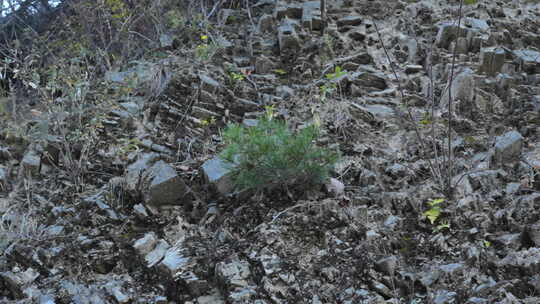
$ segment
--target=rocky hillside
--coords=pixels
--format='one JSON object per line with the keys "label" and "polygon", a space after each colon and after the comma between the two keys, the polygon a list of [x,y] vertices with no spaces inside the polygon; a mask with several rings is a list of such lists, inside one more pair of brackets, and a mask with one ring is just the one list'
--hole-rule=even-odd
{"label": "rocky hillside", "polygon": [[[0,90],[0,274],[0,303],[191,303],[275,303],[540,303],[540,4],[537,0],[497,1],[418,0],[392,1],[358,0],[303,1],[299,0],[188,1],[178,6],[169,1],[137,8],[132,2],[116,0],[95,7],[85,1],[76,1],[63,18],[20,53],[11,48],[13,84]],[[324,182],[305,189],[268,188],[263,191],[236,191],[230,168],[218,154],[225,148],[223,129],[232,122],[253,128],[268,111],[295,131],[314,124],[321,129],[316,145],[339,151],[341,156]]]}

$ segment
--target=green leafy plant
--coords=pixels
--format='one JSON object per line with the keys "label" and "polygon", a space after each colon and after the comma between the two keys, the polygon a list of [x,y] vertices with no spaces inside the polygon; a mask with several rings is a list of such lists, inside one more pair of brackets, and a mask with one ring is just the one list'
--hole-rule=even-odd
{"label": "green leafy plant", "polygon": [[334,69],[334,73],[329,73],[324,76],[329,80],[335,80],[341,77],[346,74],[346,72],[342,70],[340,66],[336,66]]}
{"label": "green leafy plant", "polygon": [[[427,218],[429,222],[433,225],[439,220],[441,214],[441,209],[440,204],[444,202],[445,200],[441,198],[442,199],[436,199],[432,200],[427,204],[431,207],[426,211],[422,214],[422,215]],[[434,232],[439,232],[444,229],[450,229],[450,224],[447,222],[441,222],[439,221],[439,222],[433,229]]]}
{"label": "green leafy plant", "polygon": [[320,100],[323,102],[327,101],[327,96],[335,92],[338,88],[341,93],[341,89],[336,81],[338,79],[346,74],[346,72],[342,70],[340,66],[336,66],[333,73],[327,73],[325,76],[328,82],[324,84],[319,87]]}
{"label": "green leafy plant", "polygon": [[321,85],[319,88],[320,99],[323,103],[326,102],[327,98],[327,96],[333,93],[337,89],[337,85],[334,83],[326,83],[328,84]]}
{"label": "green leafy plant", "polygon": [[239,82],[245,80],[246,76],[243,74],[232,71],[230,72],[229,73],[229,81],[232,87],[235,89]]}
{"label": "green leafy plant", "polygon": [[286,71],[283,69],[274,69],[274,73],[280,76],[284,76],[287,75],[287,71]]}
{"label": "green leafy plant", "polygon": [[423,216],[427,218],[432,225],[435,224],[435,223],[440,216],[441,210],[440,204],[444,202],[444,199],[436,199],[429,202],[427,203],[430,207],[430,209],[429,209],[423,213]]}
{"label": "green leafy plant", "polygon": [[273,108],[269,107],[256,126],[247,128],[237,124],[229,125],[223,133],[224,140],[227,146],[219,156],[230,165],[234,182],[238,190],[260,190],[280,188],[286,190],[290,187],[312,185],[323,182],[328,175],[329,170],[338,158],[338,153],[316,146],[315,141],[319,134],[318,126],[312,125],[295,132],[291,131],[286,123],[275,118]]}

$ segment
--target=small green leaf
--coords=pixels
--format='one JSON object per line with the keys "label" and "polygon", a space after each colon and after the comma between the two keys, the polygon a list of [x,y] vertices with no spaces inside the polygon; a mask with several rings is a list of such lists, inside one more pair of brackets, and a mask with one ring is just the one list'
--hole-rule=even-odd
{"label": "small green leaf", "polygon": [[477,3],[477,0],[464,0],[464,4],[467,5],[472,5]]}
{"label": "small green leaf", "polygon": [[483,245],[485,248],[489,248],[491,246],[491,242],[486,240],[483,240]]}
{"label": "small green leaf", "polygon": [[444,199],[440,198],[441,199],[435,199],[429,202],[428,201],[428,205],[431,205],[429,206],[434,207],[442,203],[443,201],[444,203]]}
{"label": "small green leaf", "polygon": [[420,121],[420,124],[424,125],[428,125],[432,122],[431,121],[427,119],[424,119]]}
{"label": "small green leaf", "polygon": [[436,207],[434,207],[424,212],[423,215],[429,220],[431,224],[434,224],[440,215],[440,209]]}
{"label": "small green leaf", "polygon": [[445,222],[446,223],[440,224],[436,227],[436,231],[439,231],[443,229],[450,229],[450,227],[449,223]]}

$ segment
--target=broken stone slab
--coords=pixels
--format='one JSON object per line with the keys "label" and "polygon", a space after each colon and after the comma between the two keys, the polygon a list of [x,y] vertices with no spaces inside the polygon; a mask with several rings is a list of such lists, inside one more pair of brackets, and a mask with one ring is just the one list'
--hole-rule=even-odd
{"label": "broken stone slab", "polygon": [[161,239],[156,243],[156,244],[154,248],[144,256],[144,259],[147,264],[148,269],[149,268],[154,266],[158,264],[163,258],[167,252],[170,247],[170,246],[165,240]]}
{"label": "broken stone slab", "polygon": [[439,30],[436,37],[436,44],[438,47],[448,49],[453,41],[455,41],[458,37],[468,37],[469,29],[462,25],[460,28],[453,22],[445,22],[439,25]]}
{"label": "broken stone slab", "polygon": [[284,17],[295,19],[300,19],[302,16],[303,9],[301,5],[299,4],[290,3],[286,3],[283,1],[279,1],[276,5],[274,13],[275,17],[278,21],[281,21]]}
{"label": "broken stone slab", "polygon": [[194,272],[190,271],[184,271],[179,277],[187,287],[191,295],[198,296],[200,296],[207,293],[207,292],[211,287],[208,281],[198,277]]}
{"label": "broken stone slab", "polygon": [[166,275],[167,280],[173,280],[177,278],[182,272],[185,272],[185,268],[191,263],[189,257],[184,256],[184,249],[175,246],[167,249],[161,261],[158,266],[162,274]]}
{"label": "broken stone slab", "polygon": [[[69,303],[86,303],[105,304],[109,302],[110,297],[101,286],[92,285],[88,286],[86,284],[82,284],[71,282],[67,280],[61,280],[60,287],[63,292],[68,299],[70,299]],[[88,300],[91,299],[91,302]]]}
{"label": "broken stone slab", "polygon": [[366,34],[364,30],[356,29],[352,29],[347,34],[350,39],[361,42],[365,40],[366,36]]}
{"label": "broken stone slab", "polygon": [[173,46],[173,39],[170,35],[166,34],[161,34],[159,38],[160,42],[160,46],[163,48],[168,48]]}
{"label": "broken stone slab", "polygon": [[509,162],[518,159],[521,154],[522,147],[524,138],[518,131],[510,131],[496,138],[493,158],[495,162],[499,164]]}
{"label": "broken stone slab", "polygon": [[488,23],[484,20],[470,17],[466,17],[463,22],[465,26],[475,31],[481,32],[485,32],[489,31],[490,27]]}
{"label": "broken stone slab", "polygon": [[216,290],[212,292],[211,291],[210,295],[206,295],[198,297],[196,303],[201,304],[225,304],[225,299],[221,295],[218,290]]}
{"label": "broken stone slab", "polygon": [[152,251],[156,246],[158,240],[156,235],[154,232],[150,232],[148,233],[147,233],[141,238],[135,241],[133,245],[134,249],[142,256],[146,255]]}
{"label": "broken stone slab", "polygon": [[423,66],[421,65],[407,65],[405,68],[405,73],[408,74],[412,74],[417,73],[423,71]]}
{"label": "broken stone slab", "polygon": [[243,119],[242,124],[246,127],[254,127],[258,125],[259,121],[258,119]]}
{"label": "broken stone slab", "polygon": [[266,14],[262,16],[261,16],[258,23],[258,28],[261,33],[265,33],[270,32],[273,30],[275,25],[274,18],[272,15]]}
{"label": "broken stone slab", "polygon": [[502,271],[506,270],[513,271],[518,271],[524,276],[530,276],[538,274],[540,271],[540,248],[535,248],[534,247],[524,250],[511,252],[507,255],[501,260],[496,263],[497,267]]}
{"label": "broken stone slab", "polygon": [[363,19],[361,16],[357,15],[352,15],[350,16],[346,16],[342,18],[338,19],[337,23],[338,27],[351,26],[357,26],[362,24],[363,20]]}
{"label": "broken stone slab", "polygon": [[[244,288],[237,288],[229,292],[227,299],[227,303],[236,304],[250,303],[259,304],[268,304],[264,300],[258,299],[258,293],[255,286],[249,286]],[[272,302],[277,303],[276,300]]]}
{"label": "broken stone slab", "polygon": [[398,258],[395,256],[389,256],[384,258],[383,258],[375,262],[375,269],[378,271],[390,276],[392,276],[395,274],[398,264]]}
{"label": "broken stone slab", "polygon": [[220,194],[225,195],[232,192],[234,189],[234,185],[231,175],[230,177],[231,169],[231,164],[227,162],[219,157],[216,157],[206,161],[202,166],[203,173],[207,182],[213,185],[217,190]]}
{"label": "broken stone slab", "polygon": [[137,204],[133,206],[133,210],[136,216],[140,218],[140,219],[144,219],[148,217],[149,216],[147,211],[144,205],[142,204]]}
{"label": "broken stone slab", "polygon": [[323,25],[322,14],[320,8],[320,1],[311,1],[303,3],[302,22],[302,27],[306,28],[310,30],[321,30]]}
{"label": "broken stone slab", "polygon": [[199,74],[199,78],[201,81],[201,90],[205,91],[209,93],[215,93],[220,87],[220,83],[209,76],[204,74]]}
{"label": "broken stone slab", "polygon": [[349,62],[354,63],[360,65],[365,65],[373,63],[373,58],[369,53],[365,52],[361,52],[350,56],[338,58],[335,60],[335,64],[338,65],[342,65]]}
{"label": "broken stone slab", "polygon": [[278,29],[278,39],[280,51],[282,53],[289,51],[290,52],[294,52],[300,49],[300,41],[297,33],[293,25],[289,22],[283,22]]}
{"label": "broken stone slab", "polygon": [[522,70],[529,74],[536,74],[540,73],[540,52],[532,50],[522,49],[524,50],[518,50],[513,52],[515,59],[520,65]]}
{"label": "broken stone slab", "polygon": [[482,48],[480,52],[480,64],[479,70],[481,73],[485,73],[489,76],[494,76],[498,73],[500,73],[503,66],[505,62],[506,53],[504,49],[499,47],[490,47],[486,48]]}
{"label": "broken stone slab", "polygon": [[267,74],[273,70],[275,66],[275,61],[270,60],[269,58],[263,55],[256,57],[255,62],[255,72],[258,74]]}
{"label": "broken stone slab", "polygon": [[[459,100],[467,104],[471,104],[474,96],[475,83],[474,78],[475,75],[471,68],[465,68],[456,74],[452,82],[452,86],[450,89],[451,96],[454,101]],[[441,103],[440,107],[446,109],[449,101],[449,93],[448,88],[449,84],[448,82],[446,89],[442,92],[445,92],[441,99]],[[460,109],[464,109],[468,107],[464,107]]]}
{"label": "broken stone slab", "polygon": [[143,153],[139,154],[138,160],[131,164],[126,168],[125,176],[125,180],[126,190],[134,194],[138,191],[139,185],[142,181],[143,173],[147,170],[158,160],[159,156],[157,153]]}
{"label": "broken stone slab", "polygon": [[293,89],[287,86],[280,86],[276,87],[276,96],[285,100],[290,98],[295,95],[293,94],[295,93]]}
{"label": "broken stone slab", "polygon": [[540,248],[540,221],[536,223],[527,227],[527,235],[528,237],[532,242],[535,246]]}
{"label": "broken stone slab", "polygon": [[216,264],[215,269],[215,275],[217,280],[224,286],[226,290],[230,291],[234,290],[238,288],[244,288],[249,287],[252,283],[250,265],[247,261],[240,260],[238,256],[234,255],[225,260]]}
{"label": "broken stone slab", "polygon": [[467,38],[463,37],[459,37],[453,42],[452,43],[450,49],[455,51],[456,54],[467,54],[469,50],[469,41]]}
{"label": "broken stone slab", "polygon": [[357,72],[349,74],[349,78],[352,83],[360,87],[369,87],[378,89],[383,90],[387,88],[388,86],[385,79],[383,74],[381,73]]}
{"label": "broken stone slab", "polygon": [[0,277],[10,291],[13,296],[19,299],[21,299],[25,297],[24,291],[26,287],[37,279],[41,275],[37,271],[32,268],[28,268],[25,272],[10,272],[12,271],[4,272],[0,272]]}
{"label": "broken stone slab", "polygon": [[153,165],[149,170],[146,179],[150,181],[145,190],[143,187],[143,196],[146,204],[157,206],[160,205],[168,205],[183,204],[180,200],[187,194],[188,188],[181,178],[176,172],[174,168],[165,162],[160,160]]}
{"label": "broken stone slab", "polygon": [[251,58],[246,56],[234,56],[233,59],[233,61],[237,68],[238,67],[242,68],[245,67],[249,67],[251,64]]}

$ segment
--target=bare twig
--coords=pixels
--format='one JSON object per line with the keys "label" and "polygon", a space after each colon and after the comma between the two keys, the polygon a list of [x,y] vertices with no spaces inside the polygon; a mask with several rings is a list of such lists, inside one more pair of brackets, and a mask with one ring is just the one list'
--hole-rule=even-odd
{"label": "bare twig", "polygon": [[[427,148],[424,140],[420,133],[420,131],[416,123],[410,108],[405,101],[405,96],[403,88],[401,85],[401,81],[396,71],[392,60],[384,43],[376,22],[373,18],[373,23],[380,42],[383,48],[386,57],[389,62],[390,68],[397,82],[398,90],[400,94],[400,98],[405,107],[407,111],[407,115],[409,119],[412,123],[416,135],[424,152],[426,152]],[[434,166],[430,158],[426,157],[431,171],[434,176],[438,176]]]}
{"label": "bare twig", "polygon": [[463,0],[460,0],[460,3],[458,11],[458,24],[456,38],[456,43],[454,44],[449,85],[448,94],[449,98],[448,105],[448,147],[447,174],[447,178],[445,190],[448,198],[451,198],[453,193],[453,189],[451,181],[453,174],[453,153],[451,145],[452,143],[452,106],[453,102],[452,91],[452,86],[454,78],[454,72],[456,63],[457,51],[457,40],[460,36],[463,4]]}
{"label": "bare twig", "polygon": [[[448,141],[447,146],[448,152],[443,154],[442,163],[440,160],[435,143],[433,143],[433,148],[435,152],[435,165],[430,158],[426,157],[432,174],[436,178],[441,190],[447,198],[452,199],[454,188],[452,184],[453,171],[454,167],[453,160],[453,153],[451,145],[452,139],[452,112],[453,98],[451,90],[454,78],[457,54],[457,49],[454,45],[448,89],[448,95],[449,99],[448,106],[448,112],[449,116],[448,123]],[[427,146],[422,136],[413,116],[410,108],[405,102],[405,95],[402,87],[401,82],[388,51],[384,43],[376,22],[373,20],[374,27],[387,59],[391,70],[397,82],[401,100],[407,110],[407,116],[412,123],[417,137],[424,152],[427,151]],[[431,108],[431,117],[434,117],[435,98],[433,93],[434,83],[433,74],[431,58],[432,58],[433,46],[431,46],[428,58],[428,73],[430,81],[428,96],[432,103]],[[463,5],[463,0],[460,0],[458,12],[458,22],[457,37],[461,36],[460,35]],[[435,139],[435,127],[432,122],[431,134],[434,141]],[[443,92],[443,96],[447,92]]]}

